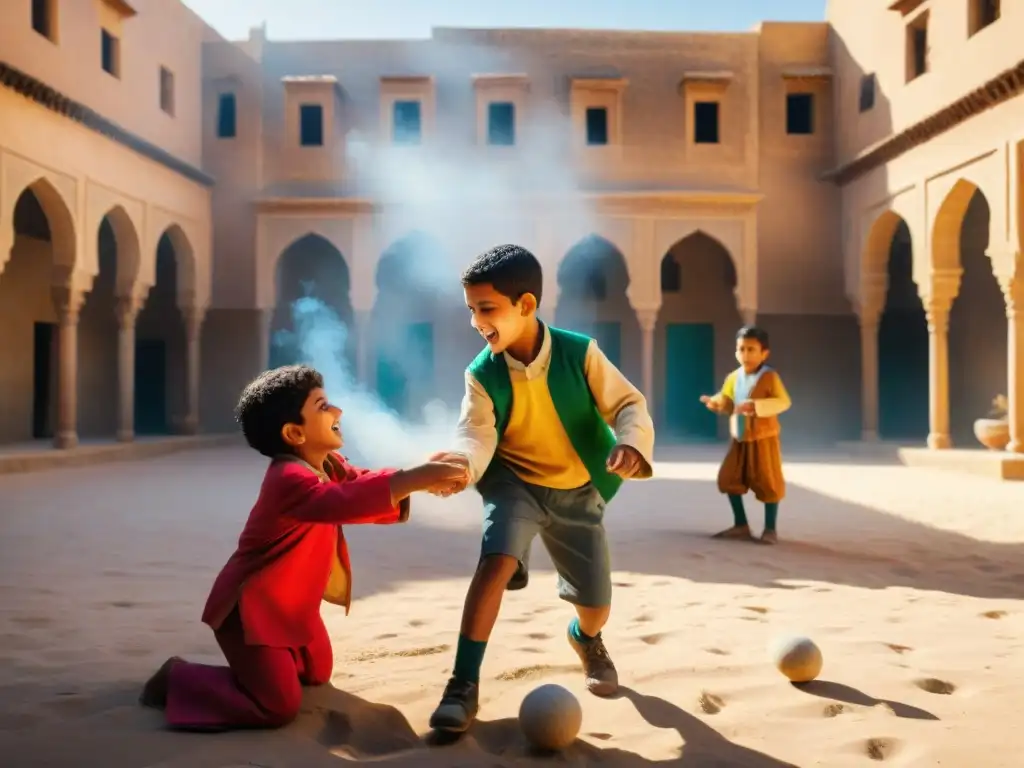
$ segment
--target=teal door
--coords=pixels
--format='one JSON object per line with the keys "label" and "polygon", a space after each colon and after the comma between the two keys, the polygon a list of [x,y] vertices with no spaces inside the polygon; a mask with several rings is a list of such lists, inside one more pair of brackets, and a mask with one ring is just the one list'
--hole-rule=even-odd
{"label": "teal door", "polygon": [[679,439],[706,441],[717,439],[717,416],[709,411],[699,400],[701,395],[714,394],[718,389],[714,373],[714,330],[711,324],[671,324],[666,327],[665,394],[665,426],[670,435]]}
{"label": "teal door", "polygon": [[621,368],[621,322],[598,322],[593,324],[590,335],[594,338],[600,348],[608,358],[617,368]]}
{"label": "teal door", "polygon": [[377,358],[377,391],[384,404],[400,415],[407,416],[415,397],[428,398],[433,392],[434,374],[434,350],[433,327],[431,323],[416,323],[406,327],[403,338],[404,344],[399,355],[382,353]]}
{"label": "teal door", "polygon": [[884,439],[897,440],[914,440],[926,438],[929,429],[928,398],[929,387],[928,372],[929,339],[924,309],[912,310],[891,310],[883,313],[878,333],[879,436]]}

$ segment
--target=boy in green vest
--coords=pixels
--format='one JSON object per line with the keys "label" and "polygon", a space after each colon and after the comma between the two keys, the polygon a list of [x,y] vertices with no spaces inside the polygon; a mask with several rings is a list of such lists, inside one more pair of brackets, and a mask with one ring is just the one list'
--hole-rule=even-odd
{"label": "boy in green vest", "polygon": [[[429,724],[437,731],[464,732],[478,712],[480,671],[486,645],[497,618],[504,590],[525,588],[528,578],[528,555],[533,540],[539,533],[557,570],[559,596],[577,608],[568,630],[568,641],[583,663],[587,689],[603,697],[617,692],[617,672],[600,635],[610,613],[611,585],[609,552],[603,522],[605,506],[626,478],[650,478],[655,430],[643,396],[587,336],[547,326],[537,318],[543,283],[542,267],[534,255],[518,245],[500,245],[481,255],[461,276],[472,325],[488,344],[466,369],[466,384],[455,450],[435,455],[437,460],[464,462],[485,503],[481,557],[467,594],[453,672]],[[449,493],[461,491],[464,485],[450,487]]]}

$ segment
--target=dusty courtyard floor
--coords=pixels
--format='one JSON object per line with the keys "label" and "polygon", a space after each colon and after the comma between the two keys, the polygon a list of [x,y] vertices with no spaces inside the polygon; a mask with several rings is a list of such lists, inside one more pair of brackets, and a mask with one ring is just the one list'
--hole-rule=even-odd
{"label": "dusty courtyard floor", "polygon": [[[427,747],[421,736],[450,668],[462,602],[479,543],[479,500],[472,492],[449,502],[417,498],[409,526],[349,528],[357,600],[349,617],[328,605],[323,611],[336,646],[335,687],[311,692],[300,721],[276,733],[180,734],[163,731],[159,714],[135,707],[138,684],[170,653],[212,662],[219,660],[212,633],[197,621],[212,579],[232,549],[258,487],[265,463],[242,449],[219,449],[132,463],[0,477],[0,765],[104,768],[333,765],[342,757],[411,766],[506,765],[551,761],[528,754],[513,720],[523,695],[540,681],[557,681],[577,693],[585,708],[580,742],[554,762],[584,765],[854,766],[882,760],[891,765],[990,768],[1019,765],[1024,738],[1017,715],[1024,677],[1024,485],[922,469],[789,460],[778,547],[711,542],[706,535],[728,524],[728,506],[714,488],[717,452],[659,463],[657,480],[630,485],[608,510],[617,592],[606,638],[627,690],[605,702],[587,695],[563,633],[571,612],[555,598],[553,578],[538,544],[530,588],[508,595],[484,666],[482,721],[457,745]],[[808,633],[823,647],[826,663],[820,680],[802,690],[788,685],[771,666],[765,647],[786,632]],[[748,515],[759,525],[762,507],[748,498]]]}

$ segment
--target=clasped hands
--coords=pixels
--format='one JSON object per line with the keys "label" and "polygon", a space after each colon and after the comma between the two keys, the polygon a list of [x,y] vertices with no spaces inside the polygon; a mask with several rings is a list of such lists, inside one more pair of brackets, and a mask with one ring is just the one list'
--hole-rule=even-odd
{"label": "clasped hands", "polygon": [[[429,462],[438,462],[458,466],[464,468],[464,474],[456,479],[448,479],[430,489],[429,492],[440,497],[447,497],[462,492],[468,486],[470,477],[469,470],[469,462],[464,454],[442,451],[430,455]],[[606,465],[608,471],[625,479],[633,478],[641,471],[644,465],[644,460],[639,452],[634,448],[630,446],[619,444],[613,448],[607,460]]]}

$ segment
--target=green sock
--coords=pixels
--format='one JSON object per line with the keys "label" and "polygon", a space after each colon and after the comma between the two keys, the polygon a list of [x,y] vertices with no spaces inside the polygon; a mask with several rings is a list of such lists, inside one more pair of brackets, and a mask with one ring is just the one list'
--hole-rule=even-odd
{"label": "green sock", "polygon": [[734,516],[734,526],[745,526],[749,524],[745,513],[742,496],[730,494],[728,497]]}
{"label": "green sock", "polygon": [[580,643],[587,643],[595,639],[582,631],[578,617],[574,617],[570,623],[569,628],[569,633],[573,639]]}
{"label": "green sock", "polygon": [[776,527],[777,516],[778,512],[778,502],[765,503],[765,529],[774,531]]}
{"label": "green sock", "polygon": [[458,638],[457,649],[453,672],[453,676],[460,680],[470,682],[479,683],[481,667],[487,645],[487,641],[474,641],[460,634]]}

